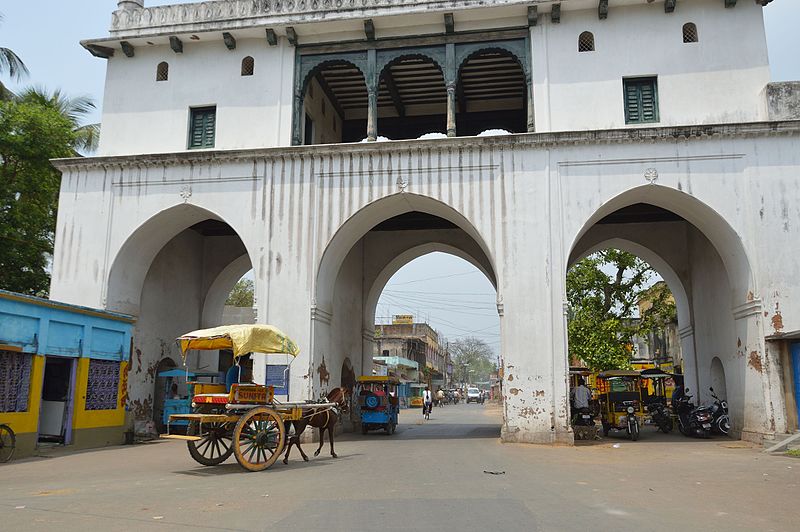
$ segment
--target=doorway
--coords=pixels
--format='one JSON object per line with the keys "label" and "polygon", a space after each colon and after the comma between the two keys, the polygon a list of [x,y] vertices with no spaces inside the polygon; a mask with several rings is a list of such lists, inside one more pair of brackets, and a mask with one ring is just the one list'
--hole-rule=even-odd
{"label": "doorway", "polygon": [[39,425],[38,442],[69,444],[71,440],[71,425],[73,406],[73,396],[75,373],[75,359],[51,356],[47,356],[45,364]]}

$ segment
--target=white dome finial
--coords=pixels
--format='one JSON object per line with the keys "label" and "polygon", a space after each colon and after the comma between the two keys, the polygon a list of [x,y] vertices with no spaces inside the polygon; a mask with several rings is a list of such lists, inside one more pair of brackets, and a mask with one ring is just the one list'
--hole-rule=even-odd
{"label": "white dome finial", "polygon": [[126,10],[143,9],[144,7],[144,0],[118,0],[118,9]]}

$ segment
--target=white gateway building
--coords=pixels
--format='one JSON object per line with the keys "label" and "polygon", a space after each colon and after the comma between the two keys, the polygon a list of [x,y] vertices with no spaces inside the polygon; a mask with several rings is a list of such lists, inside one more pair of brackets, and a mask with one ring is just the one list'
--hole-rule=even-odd
{"label": "white gateway building", "polygon": [[[126,0],[114,12],[109,36],[82,42],[87,51],[108,61],[99,156],[56,161],[63,174],[51,295],[54,299],[131,314],[137,318],[130,379],[130,404],[138,423],[151,419],[158,408],[154,373],[180,361],[173,339],[185,331],[218,324],[227,294],[243,273],[254,270],[258,322],[276,324],[297,340],[303,352],[291,367],[288,393],[294,401],[314,397],[371,367],[376,303],[385,283],[405,263],[435,250],[463,257],[485,273],[496,288],[504,364],[504,441],[547,443],[569,442],[565,278],[569,265],[595,250],[612,247],[633,252],[655,267],[675,293],[687,387],[703,402],[711,385],[728,396],[735,434],[755,441],[796,430],[800,323],[800,267],[796,252],[800,226],[800,89],[796,83],[771,84],[762,11],[770,0],[493,0],[221,0],[170,6],[145,6],[143,0]],[[216,370],[215,357],[192,363]]]}

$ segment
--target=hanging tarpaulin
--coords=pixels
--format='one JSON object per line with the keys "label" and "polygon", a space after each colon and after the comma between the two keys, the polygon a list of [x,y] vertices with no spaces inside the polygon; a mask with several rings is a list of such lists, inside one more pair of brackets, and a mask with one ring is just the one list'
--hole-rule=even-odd
{"label": "hanging tarpaulin", "polygon": [[245,324],[241,325],[232,325],[194,331],[185,334],[177,338],[183,357],[189,349],[204,350],[230,349],[236,358],[248,353],[285,354],[297,356],[300,351],[294,341],[276,327],[270,325],[254,324]]}

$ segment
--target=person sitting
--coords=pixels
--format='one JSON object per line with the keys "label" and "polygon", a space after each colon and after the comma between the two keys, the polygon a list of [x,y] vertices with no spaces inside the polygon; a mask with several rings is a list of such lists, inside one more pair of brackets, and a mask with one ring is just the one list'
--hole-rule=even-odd
{"label": "person sitting", "polygon": [[235,362],[228,370],[226,374],[225,379],[226,392],[230,393],[233,384],[239,384],[242,373],[242,369],[240,365],[240,359],[236,358]]}
{"label": "person sitting", "polygon": [[585,384],[585,380],[582,376],[578,381],[578,385],[571,392],[573,406],[576,412],[588,411],[591,398],[591,392]]}

